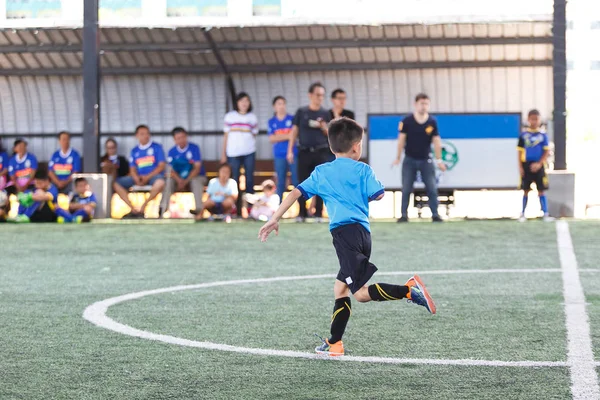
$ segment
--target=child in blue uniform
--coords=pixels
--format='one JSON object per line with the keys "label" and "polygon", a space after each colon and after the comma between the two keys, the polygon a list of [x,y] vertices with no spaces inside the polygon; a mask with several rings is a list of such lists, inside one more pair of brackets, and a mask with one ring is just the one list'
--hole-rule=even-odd
{"label": "child in blue uniform", "polygon": [[93,218],[97,202],[95,195],[89,189],[88,181],[84,177],[75,178],[75,193],[72,197],[69,206],[69,211],[58,209],[57,212],[58,217],[57,222],[60,223],[66,223],[73,222],[75,223],[90,222]]}
{"label": "child in blue uniform", "polygon": [[343,117],[330,123],[328,134],[329,144],[337,160],[317,166],[308,179],[303,182],[288,195],[271,219],[260,229],[259,238],[264,242],[273,230],[278,234],[280,218],[301,196],[307,199],[319,194],[323,199],[330,217],[330,228],[340,267],[334,286],[335,303],[331,326],[331,336],[315,349],[317,353],[333,356],[344,355],[344,346],[341,340],[351,313],[350,291],[358,302],[398,300],[405,298],[435,314],[436,308],[421,279],[416,275],[412,277],[403,285],[380,283],[366,285],[377,270],[376,266],[369,261],[371,250],[370,226],[368,216],[370,201],[379,200],[384,196],[384,187],[376,178],[372,168],[368,165],[359,161],[362,151],[363,128],[353,120]]}
{"label": "child in blue uniform", "polygon": [[19,193],[18,198],[20,204],[17,217],[11,220],[11,222],[24,223],[33,222],[56,222],[57,218],[56,211],[58,208],[57,202],[58,198],[58,190],[50,181],[46,171],[36,171],[34,179],[34,189]]}
{"label": "child in blue uniform", "polygon": [[549,143],[547,134],[541,130],[541,119],[539,110],[534,109],[528,112],[528,118],[529,128],[520,135],[517,148],[518,152],[518,162],[521,179],[521,183],[520,187],[523,191],[522,211],[519,221],[526,222],[525,213],[531,184],[535,182],[538,193],[540,203],[544,216],[544,221],[553,221],[554,219],[549,216],[547,201],[545,191],[549,189],[548,180],[545,170],[545,165],[548,155]]}

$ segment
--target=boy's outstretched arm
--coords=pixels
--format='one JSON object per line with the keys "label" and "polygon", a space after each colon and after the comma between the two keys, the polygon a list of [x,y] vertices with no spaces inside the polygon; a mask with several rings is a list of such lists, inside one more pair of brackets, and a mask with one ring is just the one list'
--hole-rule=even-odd
{"label": "boy's outstretched arm", "polygon": [[260,229],[258,236],[262,243],[267,240],[269,234],[274,230],[278,236],[279,225],[279,221],[285,213],[303,194],[295,187],[291,192],[283,201],[277,210],[273,215],[269,221]]}

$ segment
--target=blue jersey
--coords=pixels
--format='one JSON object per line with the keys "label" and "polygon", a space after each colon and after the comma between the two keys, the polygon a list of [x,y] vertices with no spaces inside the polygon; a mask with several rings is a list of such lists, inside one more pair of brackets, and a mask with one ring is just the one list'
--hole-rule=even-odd
{"label": "blue jersey", "polygon": [[[268,127],[267,131],[268,135],[282,135],[291,133],[293,122],[294,116],[287,114],[282,121],[275,116],[268,120]],[[273,154],[275,158],[286,158],[287,154],[288,146],[288,141],[281,141],[273,144]],[[296,155],[298,150],[296,146],[294,146],[294,154]]]}
{"label": "blue jersey", "polygon": [[67,180],[72,174],[81,172],[81,158],[78,152],[70,148],[68,153],[63,154],[61,150],[57,150],[52,156],[48,164],[49,170],[53,171],[57,178],[62,181]]}
{"label": "blue jersey", "polygon": [[[180,149],[177,145],[169,150],[168,155],[168,161],[174,170],[182,179],[186,179],[192,170],[194,163],[202,161],[201,152],[199,146],[193,143],[189,143],[184,149]],[[205,174],[205,169],[203,164],[202,166],[199,175],[204,176]]]}
{"label": "blue jersey", "polygon": [[[97,204],[97,200],[95,196],[92,192],[88,191],[87,191],[82,195],[78,194],[80,193],[75,193],[72,198],[71,203],[87,205],[90,204]],[[91,216],[89,217],[93,217],[94,213],[93,210]]]}
{"label": "blue jersey", "polygon": [[139,145],[132,149],[129,161],[130,167],[136,167],[138,175],[145,176],[149,174],[158,167],[159,163],[165,162],[165,157],[163,149],[161,145],[151,141],[147,144],[143,146]]}
{"label": "blue jersey", "polygon": [[298,187],[304,197],[308,199],[315,195],[322,197],[326,205],[330,220],[330,230],[347,224],[360,223],[370,232],[369,219],[369,202],[376,199],[384,193],[384,186],[377,179],[371,167],[365,163],[341,157],[331,162],[317,166],[308,179],[301,183]]}
{"label": "blue jersey", "polygon": [[519,138],[518,144],[518,148],[521,152],[521,162],[539,162],[543,154],[549,147],[548,135],[544,132],[527,130],[529,131],[522,132]]}
{"label": "blue jersey", "polygon": [[0,152],[0,172],[1,172],[6,169],[8,169],[9,163],[9,158],[6,152]]}
{"label": "blue jersey", "polygon": [[[48,207],[54,212],[58,207],[57,203],[59,194],[58,190],[54,184],[50,184],[49,188],[45,191],[53,197],[47,201]],[[19,205],[18,214],[21,215],[25,215],[30,218],[31,218],[34,213],[39,210],[43,203],[41,202],[34,202],[33,204],[27,207],[21,204]],[[26,193],[35,192],[37,189],[26,190]]]}
{"label": "blue jersey", "polygon": [[9,177],[15,177],[19,185],[24,185],[28,180],[33,179],[36,169],[37,171],[38,163],[36,158],[32,153],[28,153],[21,159],[16,153],[9,161]]}

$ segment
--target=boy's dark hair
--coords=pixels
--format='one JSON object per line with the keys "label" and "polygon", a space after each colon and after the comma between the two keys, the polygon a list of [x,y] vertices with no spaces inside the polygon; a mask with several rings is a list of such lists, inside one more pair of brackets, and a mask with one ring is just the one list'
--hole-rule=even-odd
{"label": "boy's dark hair", "polygon": [[429,100],[429,96],[427,94],[423,93],[420,93],[416,95],[415,99],[415,103],[421,100]]}
{"label": "boy's dark hair", "polygon": [[349,118],[345,117],[340,118],[335,120],[330,123],[328,129],[328,136],[331,149],[334,153],[347,153],[355,143],[362,141],[364,131],[361,125]]}
{"label": "boy's dark hair", "polygon": [[272,101],[272,105],[276,105],[274,104],[279,100],[283,100],[284,102],[288,102],[287,101],[284,96],[279,95],[275,97],[274,97]]}
{"label": "boy's dark hair", "polygon": [[187,135],[187,131],[182,127],[175,127],[171,132],[172,136],[174,136],[179,133],[183,133]]}
{"label": "boy's dark hair", "polygon": [[150,130],[148,126],[144,124],[142,124],[138,125],[135,129],[135,135],[137,135],[137,134],[140,129],[144,129],[144,128],[148,130],[150,133]]}
{"label": "boy's dark hair", "polygon": [[34,179],[41,180],[49,180],[48,172],[46,170],[42,169],[38,169],[35,174],[34,177]]}
{"label": "boy's dark hair", "polygon": [[239,92],[234,101],[234,105],[233,106],[234,110],[239,112],[238,106],[238,102],[242,99],[244,98],[248,98],[250,104],[249,105],[247,112],[252,112],[253,108],[251,99],[248,93],[244,92]]}
{"label": "boy's dark hair", "polygon": [[320,82],[313,82],[309,87],[308,93],[314,93],[314,90],[319,87],[325,89],[324,85]]}
{"label": "boy's dark hair", "polygon": [[70,133],[67,131],[62,131],[58,133],[57,137],[60,141],[60,138],[64,135],[66,135],[70,137]]}
{"label": "boy's dark hair", "polygon": [[331,97],[332,99],[336,98],[338,94],[346,94],[346,93],[343,89],[339,88],[337,88],[331,93]]}
{"label": "boy's dark hair", "polygon": [[539,116],[542,114],[538,111],[540,110],[535,109],[531,109],[528,113],[528,117],[535,116]]}
{"label": "boy's dark hair", "polygon": [[232,167],[227,163],[223,163],[218,166],[218,170],[216,171],[220,171],[222,168],[226,168],[229,169],[231,175],[232,171]]}
{"label": "boy's dark hair", "polygon": [[86,178],[83,177],[79,177],[74,180],[75,185],[76,185],[81,182],[85,182],[86,183],[88,182]]}

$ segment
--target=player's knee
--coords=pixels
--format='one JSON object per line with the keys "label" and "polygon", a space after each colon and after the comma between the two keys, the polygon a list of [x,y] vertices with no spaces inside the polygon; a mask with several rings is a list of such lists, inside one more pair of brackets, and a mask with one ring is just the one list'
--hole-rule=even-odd
{"label": "player's knee", "polygon": [[165,181],[161,179],[159,179],[154,183],[154,187],[158,190],[163,190],[165,186]]}
{"label": "player's knee", "polygon": [[361,288],[361,289],[354,293],[354,297],[358,302],[363,303],[371,301],[371,299],[368,292],[368,288],[365,286]]}

